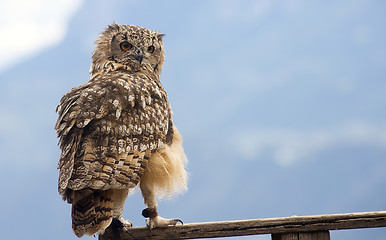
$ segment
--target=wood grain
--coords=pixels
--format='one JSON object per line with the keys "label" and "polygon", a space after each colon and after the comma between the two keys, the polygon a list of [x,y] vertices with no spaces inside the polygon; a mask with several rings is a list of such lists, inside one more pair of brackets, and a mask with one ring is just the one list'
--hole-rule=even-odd
{"label": "wood grain", "polygon": [[322,232],[331,230],[363,228],[386,227],[386,211],[379,211],[377,212],[368,212],[340,214],[305,216],[297,216],[277,218],[273,218],[246,220],[196,223],[185,224],[173,227],[154,229],[151,231],[145,227],[136,227],[130,228],[128,232],[121,230],[115,231],[115,239],[113,236],[113,231],[109,226],[104,235],[99,236],[99,240],[109,240],[116,239],[118,232],[121,240],[136,239],[186,239],[209,238],[266,234],[272,234],[293,233]]}

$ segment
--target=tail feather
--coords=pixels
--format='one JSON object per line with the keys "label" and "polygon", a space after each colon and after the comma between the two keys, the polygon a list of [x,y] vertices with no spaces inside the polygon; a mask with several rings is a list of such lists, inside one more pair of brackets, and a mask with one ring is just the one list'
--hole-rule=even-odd
{"label": "tail feather", "polygon": [[94,191],[87,196],[73,203],[72,208],[72,228],[76,236],[81,237],[85,234],[88,235],[93,235],[97,233],[103,233],[105,229],[109,226],[112,220],[113,215],[113,211],[112,192],[108,190],[109,191]]}

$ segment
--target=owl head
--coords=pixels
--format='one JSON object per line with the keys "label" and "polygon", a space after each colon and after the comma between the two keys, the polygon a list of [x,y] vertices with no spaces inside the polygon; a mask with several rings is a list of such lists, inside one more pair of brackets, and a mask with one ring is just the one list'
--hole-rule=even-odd
{"label": "owl head", "polygon": [[119,25],[114,23],[106,28],[95,42],[96,46],[92,58],[91,73],[92,75],[105,67],[109,63],[113,62],[127,66],[130,70],[134,72],[146,70],[151,71],[159,77],[164,60],[164,52],[162,40],[163,34],[144,28],[133,25]]}

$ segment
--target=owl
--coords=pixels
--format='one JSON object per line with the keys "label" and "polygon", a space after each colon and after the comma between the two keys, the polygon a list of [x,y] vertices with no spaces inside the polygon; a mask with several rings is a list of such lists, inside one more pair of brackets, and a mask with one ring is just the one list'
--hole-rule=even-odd
{"label": "owl", "polygon": [[173,226],[182,221],[178,219],[165,219],[158,215],[156,197],[169,196],[186,189],[186,160],[180,135],[173,123],[171,107],[166,93],[160,81],[161,70],[164,60],[163,34],[144,28],[132,25],[119,25],[114,23],[106,28],[95,42],[96,46],[92,56],[91,75],[89,82],[72,89],[62,97],[56,110],[59,115],[55,127],[59,140],[61,154],[58,164],[59,173],[58,190],[63,199],[72,205],[72,229],[76,236],[103,234],[107,226],[130,227],[131,223],[122,218],[124,204],[128,195],[138,184],[147,207],[142,212],[150,229],[158,227]]}

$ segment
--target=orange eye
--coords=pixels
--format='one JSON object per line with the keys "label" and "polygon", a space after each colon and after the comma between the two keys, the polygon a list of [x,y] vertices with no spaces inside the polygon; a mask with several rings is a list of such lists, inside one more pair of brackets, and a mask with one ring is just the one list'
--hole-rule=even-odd
{"label": "orange eye", "polygon": [[120,44],[120,48],[124,51],[127,51],[131,49],[132,48],[132,44],[131,44],[128,42],[123,42]]}
{"label": "orange eye", "polygon": [[153,53],[155,51],[155,47],[153,46],[149,46],[147,50],[149,53]]}

